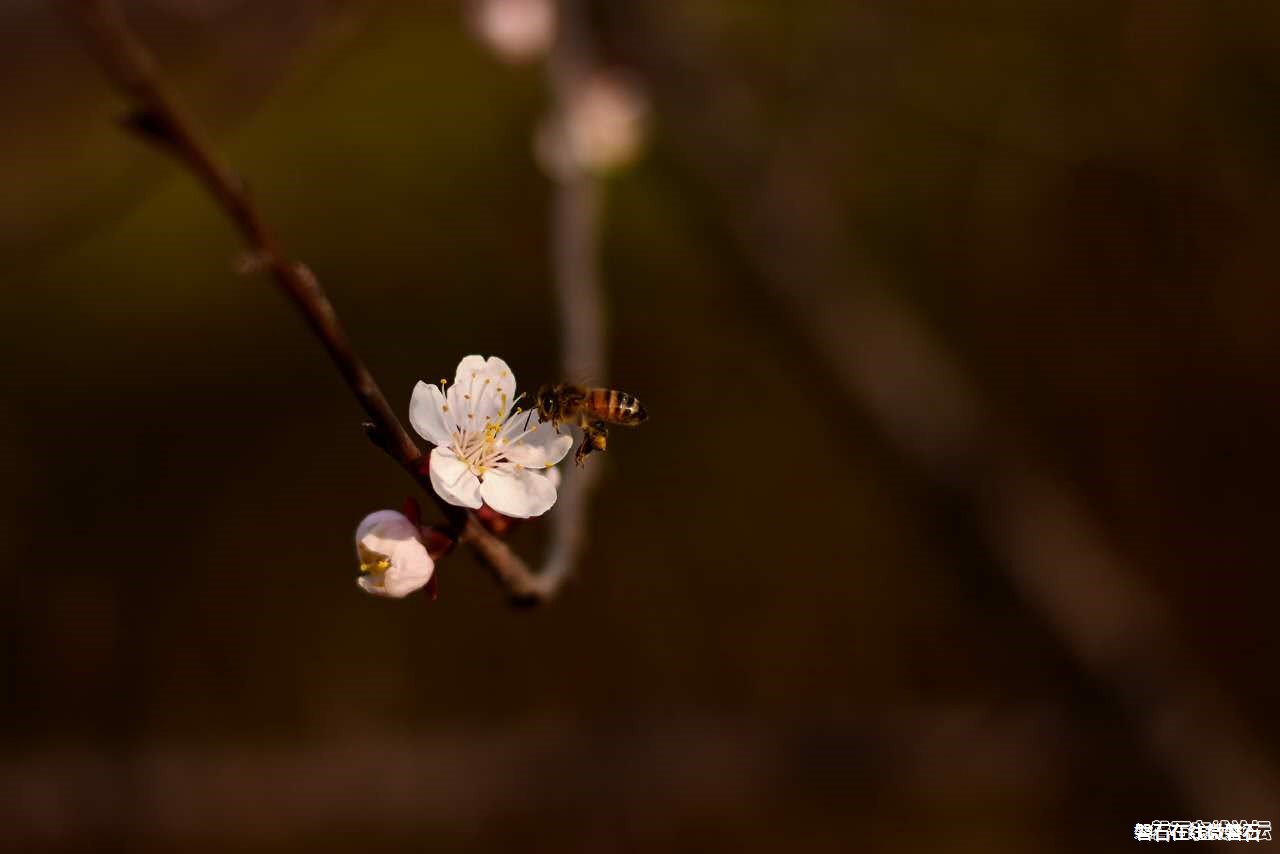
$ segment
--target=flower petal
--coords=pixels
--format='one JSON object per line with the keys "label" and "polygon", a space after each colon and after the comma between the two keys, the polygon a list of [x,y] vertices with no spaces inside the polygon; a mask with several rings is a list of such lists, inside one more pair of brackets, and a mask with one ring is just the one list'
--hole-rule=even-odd
{"label": "flower petal", "polygon": [[421,541],[417,539],[403,541],[391,557],[392,567],[386,571],[382,586],[391,597],[402,597],[426,585],[434,572],[434,562]]}
{"label": "flower petal", "polygon": [[527,518],[541,515],[551,508],[556,500],[556,488],[546,476],[540,473],[527,470],[495,470],[488,472],[480,486],[480,493],[486,503],[497,512],[516,518]]}
{"label": "flower petal", "polygon": [[485,370],[486,360],[480,355],[468,355],[459,362],[455,373],[454,386],[465,386],[471,382],[473,376]]}
{"label": "flower petal", "polygon": [[476,406],[476,418],[482,429],[492,423],[501,424],[514,402],[516,386],[514,374],[504,360],[496,356],[489,358],[477,380],[476,392],[478,396]]}
{"label": "flower petal", "polygon": [[515,442],[508,443],[503,449],[504,455],[511,461],[529,468],[540,468],[557,463],[565,457],[574,442],[573,436],[566,431],[557,434],[553,425],[549,422],[540,422],[535,429]]}
{"label": "flower petal", "polygon": [[502,405],[510,405],[514,383],[506,363],[495,357],[486,362],[481,356],[470,355],[464,358],[459,364],[454,387],[450,390],[449,405],[458,425],[464,432],[477,433],[484,431],[491,424],[500,420]]}
{"label": "flower petal", "polygon": [[478,355],[468,355],[459,362],[453,386],[449,388],[445,400],[445,424],[451,433],[455,427],[468,437],[482,434],[487,430],[496,430],[515,401],[516,381],[513,373],[505,361],[496,356],[486,359]]}
{"label": "flower petal", "polygon": [[514,395],[516,380],[514,374],[504,360],[499,357],[493,356],[486,361],[485,368],[486,374],[494,379],[496,384],[510,395]]}
{"label": "flower petal", "polygon": [[504,400],[509,403],[510,395],[499,390],[496,377],[486,371],[478,376],[471,391],[472,398],[469,402],[474,412],[474,419],[471,423],[475,425],[477,430],[483,430],[495,423],[500,424],[502,416],[501,407]]}
{"label": "flower petal", "polygon": [[436,492],[450,504],[475,509],[482,505],[479,479],[471,472],[469,468],[451,449],[438,447],[431,452],[429,467],[430,480]]}
{"label": "flower petal", "polygon": [[462,391],[456,386],[448,386],[445,398],[444,412],[446,426],[452,430],[456,429],[465,434],[474,422],[470,422],[467,417],[470,410],[469,402],[464,400]]}
{"label": "flower petal", "polygon": [[390,557],[391,566],[384,571],[362,575],[357,580],[362,589],[371,594],[395,598],[401,598],[425,586],[430,580],[434,571],[434,562],[423,544],[417,539],[400,542]]}
{"label": "flower petal", "polygon": [[492,419],[501,425],[515,403],[517,386],[514,374],[504,360],[498,357],[490,357],[486,364],[486,378],[492,380],[492,399],[495,404]]}
{"label": "flower petal", "polygon": [[436,446],[449,446],[451,439],[452,427],[444,409],[446,399],[439,387],[422,382],[418,382],[413,391],[410,404],[410,422],[419,435]]}
{"label": "flower petal", "polygon": [[387,595],[381,582],[381,578],[369,575],[362,575],[356,579],[358,584],[365,592],[375,595]]}
{"label": "flower petal", "polygon": [[416,538],[418,534],[417,529],[403,514],[393,510],[381,510],[366,516],[358,526],[356,534],[357,554],[361,547],[373,553],[384,556],[390,556],[399,543],[407,539]]}

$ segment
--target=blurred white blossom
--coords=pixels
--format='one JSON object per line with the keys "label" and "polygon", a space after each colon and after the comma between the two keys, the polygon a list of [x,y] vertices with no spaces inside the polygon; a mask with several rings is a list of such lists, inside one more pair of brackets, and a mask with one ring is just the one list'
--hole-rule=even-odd
{"label": "blurred white blossom", "polygon": [[595,70],[570,95],[561,112],[544,120],[535,135],[535,151],[541,164],[554,177],[560,177],[580,169],[599,174],[612,172],[628,165],[636,159],[645,141],[648,119],[648,102],[643,92],[635,82],[615,72]]}
{"label": "blurred white blossom", "polygon": [[542,57],[548,52],[555,38],[556,26],[556,8],[553,0],[472,0],[469,7],[469,15],[471,26],[477,37],[501,59],[511,63],[529,62]]}
{"label": "blurred white blossom", "polygon": [[460,361],[453,384],[446,389],[419,381],[412,394],[409,419],[417,432],[434,445],[429,464],[430,481],[438,494],[451,504],[475,509],[484,504],[504,515],[519,519],[542,515],[555,504],[558,484],[546,473],[566,455],[573,441],[571,436],[558,434],[551,423],[540,421],[535,411],[516,406],[516,378],[502,358],[470,355]]}
{"label": "blurred white blossom", "polygon": [[391,510],[383,510],[371,514],[361,521],[356,532],[356,548],[361,574],[357,581],[363,590],[375,595],[400,598],[419,589],[429,582],[434,570],[434,562],[421,540],[416,526],[404,514]]}

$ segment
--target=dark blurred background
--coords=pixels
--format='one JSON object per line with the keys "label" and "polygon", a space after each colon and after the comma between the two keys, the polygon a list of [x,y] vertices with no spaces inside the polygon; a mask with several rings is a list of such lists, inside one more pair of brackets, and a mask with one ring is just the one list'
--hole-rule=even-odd
{"label": "dark blurred background", "polygon": [[[13,850],[801,850],[1108,851],[1132,846],[1133,823],[1158,819],[1277,819],[1277,569],[1280,301],[1275,286],[1280,173],[1280,5],[1168,0],[627,2],[598,4],[591,21],[597,52],[646,87],[652,119],[644,158],[607,182],[601,237],[613,383],[643,398],[652,421],[615,439],[602,459],[585,563],[554,603],[516,612],[465,551],[440,563],[440,599],[375,600],[356,589],[352,531],[364,513],[399,505],[413,486],[360,432],[361,414],[315,341],[269,281],[235,274],[238,237],[189,176],[112,124],[122,106],[52,3],[10,2],[0,8],[0,269],[3,280],[0,561],[4,574],[0,844]],[[471,35],[460,3],[140,0],[123,5],[297,255],[315,269],[388,396],[403,414],[414,382],[448,376],[464,353],[503,355],[524,387],[560,378],[548,243],[552,186],[536,166],[530,137],[549,100],[542,68],[502,64]],[[547,538],[544,521],[520,527],[513,541],[532,561]]]}

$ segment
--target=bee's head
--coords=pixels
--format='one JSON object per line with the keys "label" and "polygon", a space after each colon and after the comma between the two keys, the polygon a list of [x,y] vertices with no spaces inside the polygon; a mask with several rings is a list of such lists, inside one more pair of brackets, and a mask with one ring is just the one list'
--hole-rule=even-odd
{"label": "bee's head", "polygon": [[537,408],[539,415],[542,420],[551,420],[557,417],[559,408],[555,387],[550,385],[543,385],[536,395]]}

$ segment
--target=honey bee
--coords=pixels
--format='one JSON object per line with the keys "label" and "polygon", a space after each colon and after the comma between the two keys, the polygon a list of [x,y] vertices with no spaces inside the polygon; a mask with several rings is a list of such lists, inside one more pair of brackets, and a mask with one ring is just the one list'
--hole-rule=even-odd
{"label": "honey bee", "polygon": [[646,409],[634,395],[614,389],[586,387],[570,383],[561,383],[554,385],[544,385],[537,393],[537,408],[542,420],[551,422],[558,429],[562,422],[576,423],[583,431],[583,440],[575,455],[575,461],[580,467],[591,452],[606,450],[608,424],[635,426],[647,420]]}

